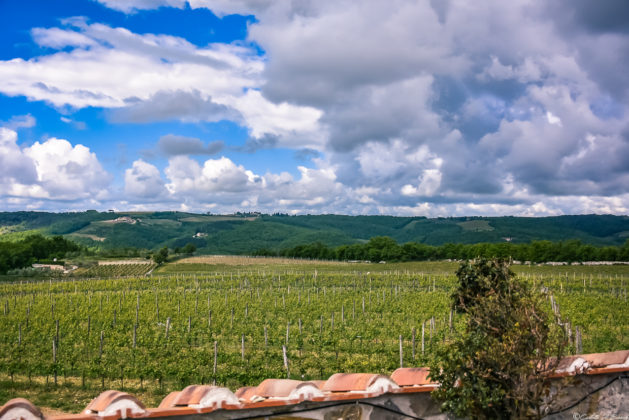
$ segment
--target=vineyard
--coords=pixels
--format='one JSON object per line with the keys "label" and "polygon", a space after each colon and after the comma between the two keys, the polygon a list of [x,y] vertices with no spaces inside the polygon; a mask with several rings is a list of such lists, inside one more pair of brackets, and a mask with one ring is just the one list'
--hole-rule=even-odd
{"label": "vineyard", "polygon": [[107,264],[103,264],[95,265],[86,269],[79,269],[75,275],[82,277],[97,278],[112,278],[123,277],[144,276],[155,268],[156,264],[150,262],[146,263],[142,262],[142,263]]}
{"label": "vineyard", "polygon": [[[87,279],[76,278],[0,285],[0,372],[7,377],[43,378],[52,385],[67,378],[80,378],[81,388],[96,389],[107,386],[119,388],[132,385],[141,388],[151,386],[158,397],[192,383],[216,383],[235,389],[243,385],[254,385],[266,378],[322,379],[336,372],[380,372],[389,374],[399,366],[424,366],[451,332],[461,327],[463,321],[449,311],[449,298],[456,282],[454,275],[415,270],[419,266],[399,264],[391,266],[373,265],[328,266],[319,268],[291,266],[276,270],[253,266],[234,266],[219,272],[206,272],[155,273],[150,277]],[[523,278],[548,292],[548,310],[560,311],[562,318],[570,322],[568,328],[573,344],[571,351],[577,351],[577,328],[584,353],[629,349],[629,310],[626,291],[629,267],[613,266],[601,271],[601,267],[591,267],[518,270]],[[202,264],[190,264],[198,271]]]}

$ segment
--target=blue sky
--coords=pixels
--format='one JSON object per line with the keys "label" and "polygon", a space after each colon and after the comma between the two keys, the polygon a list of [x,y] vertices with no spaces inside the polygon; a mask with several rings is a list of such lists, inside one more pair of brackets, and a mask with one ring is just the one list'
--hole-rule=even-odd
{"label": "blue sky", "polygon": [[0,210],[179,210],[224,213],[242,211],[442,216],[465,215],[544,215],[590,213],[629,214],[629,74],[629,8],[624,0],[609,0],[600,4],[587,1],[486,1],[482,5],[468,0],[327,1],[259,0],[31,0],[0,2]]}

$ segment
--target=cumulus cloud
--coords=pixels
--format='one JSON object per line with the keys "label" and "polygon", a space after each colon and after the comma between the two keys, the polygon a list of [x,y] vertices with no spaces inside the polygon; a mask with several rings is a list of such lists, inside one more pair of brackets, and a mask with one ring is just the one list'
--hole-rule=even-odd
{"label": "cumulus cloud", "polygon": [[17,144],[17,133],[10,129],[0,126],[0,195],[9,195],[16,184],[34,184],[37,180],[37,173],[35,163],[29,156],[25,155]]}
{"label": "cumulus cloud", "polygon": [[404,185],[401,190],[401,194],[408,196],[421,196],[430,197],[438,190],[441,183],[441,172],[437,169],[425,169],[419,179],[419,185],[416,187],[410,184]]}
{"label": "cumulus cloud", "polygon": [[[169,160],[169,164],[165,170],[166,174],[170,181],[166,186],[171,194],[175,195],[190,194],[216,193],[220,194],[227,193],[243,193],[251,190],[259,183],[264,181],[261,177],[246,169],[241,165],[236,165],[229,158],[210,159],[204,162],[203,166],[186,156],[178,156]],[[206,196],[206,200],[211,200],[213,196]]]}
{"label": "cumulus cloud", "polygon": [[[515,189],[512,194],[518,198],[495,203],[490,197],[474,202],[471,196],[459,197],[446,197],[441,200],[425,201],[440,188],[440,170],[435,168],[424,169],[414,184],[403,185],[398,191],[367,186],[352,188],[340,183],[335,172],[338,168],[318,159],[314,168],[298,167],[298,178],[286,172],[257,174],[227,158],[213,159],[200,163],[184,156],[172,157],[164,171],[165,185],[159,170],[154,166],[142,161],[136,161],[126,172],[125,192],[129,201],[138,203],[133,208],[162,208],[180,209],[182,204],[190,211],[202,211],[210,209],[220,212],[229,212],[243,210],[296,213],[322,213],[339,212],[349,214],[378,213],[400,215],[444,216],[483,215],[496,216],[508,214],[527,216],[553,215],[570,213],[572,208],[577,213],[611,213],[622,214],[627,213],[629,194],[625,193],[614,197],[577,195],[571,194],[549,198],[542,194],[537,194]],[[392,194],[405,196],[404,204],[398,199],[391,199]]]}
{"label": "cumulus cloud", "polygon": [[124,189],[127,196],[131,198],[137,198],[153,200],[158,200],[162,198],[167,191],[164,182],[161,177],[159,169],[153,165],[140,159],[134,162],[131,168],[125,170],[125,182]]}
{"label": "cumulus cloud", "polygon": [[258,90],[248,90],[245,95],[232,97],[227,102],[240,111],[251,130],[252,138],[257,139],[270,135],[276,136],[282,145],[296,148],[303,147],[312,147],[321,148],[325,139],[325,135],[321,130],[319,120],[322,114],[319,110],[313,107],[297,107],[286,102],[273,103],[264,98]]}
{"label": "cumulus cloud", "polygon": [[84,198],[101,196],[103,188],[107,186],[111,178],[107,172],[103,169],[95,154],[86,147],[80,144],[73,146],[65,139],[51,138],[42,143],[37,142],[24,150],[24,154],[32,159],[35,163],[38,185],[29,190],[35,197],[73,200]]}
{"label": "cumulus cloud", "polygon": [[20,148],[17,144],[17,133],[7,128],[0,128],[0,195],[8,197],[69,201],[105,198],[107,194],[106,188],[111,180],[110,176],[102,167],[95,154],[86,147],[79,144],[74,146],[64,139],[51,138],[41,143],[36,141],[31,147]]}

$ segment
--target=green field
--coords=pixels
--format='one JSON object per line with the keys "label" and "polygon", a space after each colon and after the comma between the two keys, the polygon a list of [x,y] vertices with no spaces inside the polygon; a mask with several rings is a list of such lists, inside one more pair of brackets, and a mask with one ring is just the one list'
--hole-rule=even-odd
{"label": "green field", "polygon": [[[165,265],[148,277],[95,279],[73,278],[0,284],[0,400],[26,395],[40,405],[78,412],[103,386],[142,395],[147,403],[156,405],[167,392],[192,384],[217,382],[234,390],[243,385],[256,385],[266,378],[287,377],[283,363],[282,346],[287,346],[291,379],[324,379],[337,372],[375,372],[389,374],[399,366],[399,336],[403,339],[404,366],[425,366],[437,348],[451,333],[449,322],[449,297],[455,286],[456,262],[380,264],[320,263],[312,261],[287,261],[235,258],[219,264],[196,262]],[[546,287],[559,305],[562,317],[582,329],[584,353],[629,349],[629,313],[626,294],[629,266],[573,266],[513,267],[520,276],[538,287]],[[59,397],[70,389],[82,398],[70,399]],[[452,329],[461,328],[463,320],[454,315]],[[217,371],[213,370],[215,341],[218,349]]]}

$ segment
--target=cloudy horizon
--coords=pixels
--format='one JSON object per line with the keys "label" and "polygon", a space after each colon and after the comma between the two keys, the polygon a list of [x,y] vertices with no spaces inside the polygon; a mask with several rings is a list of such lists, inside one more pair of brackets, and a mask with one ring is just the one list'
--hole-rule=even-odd
{"label": "cloudy horizon", "polygon": [[0,48],[0,210],[174,210],[217,213],[248,212],[303,214],[380,214],[410,216],[543,216],[567,214],[629,214],[629,71],[629,1],[529,0],[471,2],[467,0],[382,1],[271,0],[70,0],[54,6],[43,0],[32,0],[30,6],[16,2],[0,2],[3,42]]}

